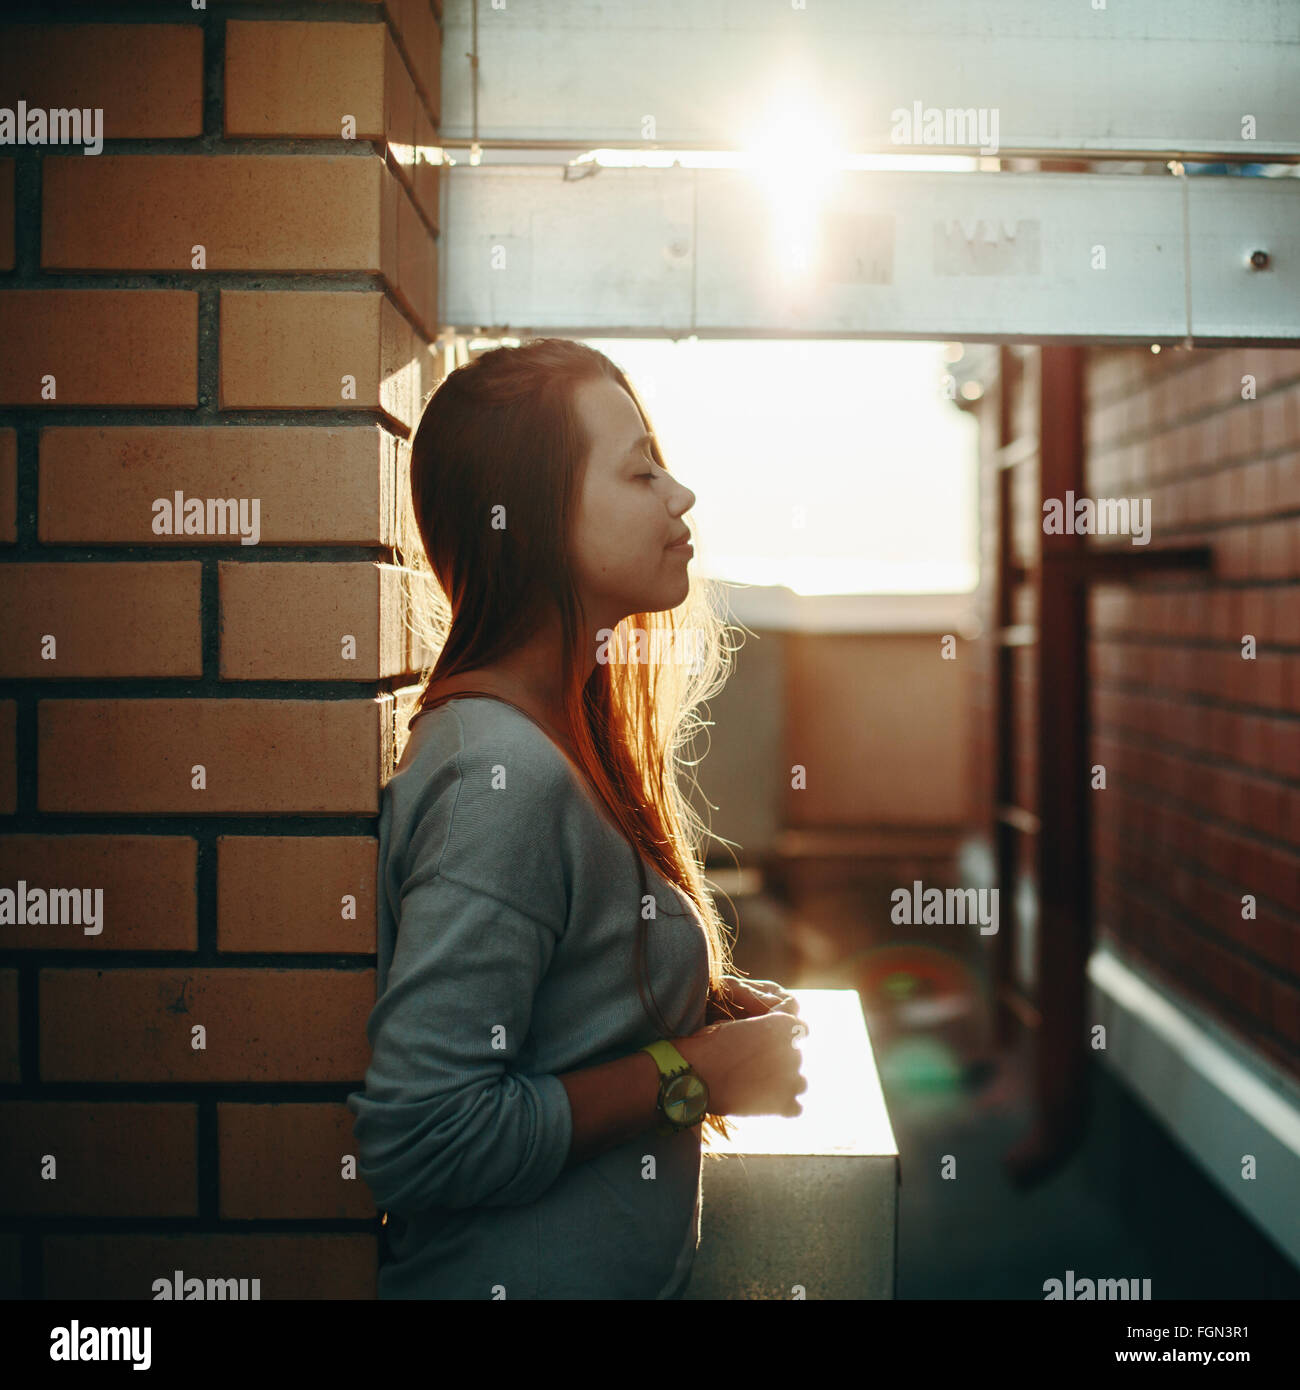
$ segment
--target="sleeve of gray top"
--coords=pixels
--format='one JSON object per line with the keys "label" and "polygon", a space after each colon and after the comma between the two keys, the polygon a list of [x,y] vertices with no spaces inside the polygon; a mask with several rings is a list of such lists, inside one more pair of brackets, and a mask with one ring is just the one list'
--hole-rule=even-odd
{"label": "sleeve of gray top", "polygon": [[[485,801],[473,772],[474,786],[459,786],[449,832],[446,811],[431,807],[416,825],[406,862],[396,946],[386,988],[370,1015],[367,1032],[373,1052],[363,1091],[350,1096],[360,1171],[379,1207],[407,1215],[433,1207],[510,1206],[532,1203],[557,1179],[565,1166],[571,1141],[572,1117],[566,1090],[556,1075],[525,1075],[515,1067],[520,1048],[528,1033],[534,997],[556,946],[557,930],[522,908],[519,871],[526,868],[529,853],[512,854],[511,839],[537,836],[539,820],[520,814],[520,797]],[[495,880],[515,900],[509,903],[483,886]],[[460,866],[475,885],[447,875]]]}

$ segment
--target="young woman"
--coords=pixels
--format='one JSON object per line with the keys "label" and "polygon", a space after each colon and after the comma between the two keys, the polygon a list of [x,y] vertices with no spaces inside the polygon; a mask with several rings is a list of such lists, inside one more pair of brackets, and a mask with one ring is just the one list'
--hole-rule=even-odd
{"label": "young woman", "polygon": [[366,1031],[373,1052],[363,1091],[350,1096],[362,1176],[386,1216],[381,1298],[680,1298],[699,1240],[702,1128],[726,1135],[725,1114],[800,1113],[797,1004],[779,985],[730,975],[728,942],[697,860],[701,826],[678,784],[678,760],[695,706],[723,682],[722,620],[688,578],[691,492],[668,473],[638,397],[620,369],[600,352],[568,339],[541,339],[488,352],[448,375],[426,405],[412,444],[411,501],[425,555],[449,608],[431,638],[442,650],[417,703],[403,757],[384,792],[379,827],[378,997]]}

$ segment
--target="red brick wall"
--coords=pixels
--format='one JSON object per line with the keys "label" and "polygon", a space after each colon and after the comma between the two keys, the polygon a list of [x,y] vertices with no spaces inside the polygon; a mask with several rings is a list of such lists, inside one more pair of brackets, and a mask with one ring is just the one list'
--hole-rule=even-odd
{"label": "red brick wall", "polygon": [[[1087,376],[1089,494],[1151,498],[1153,544],[1210,543],[1215,557],[1213,577],[1187,575],[1095,590],[1092,602],[1093,759],[1107,768],[1107,789],[1093,799],[1098,934],[1201,1005],[1290,1074],[1300,1079],[1300,350],[1093,351]],[[1244,894],[1256,897],[1256,920],[1241,919]],[[1244,635],[1258,642],[1255,660],[1242,660]]]}
{"label": "red brick wall", "polygon": [[[160,1276],[259,1277],[262,1298],[373,1296],[377,1229],[368,1190],[350,1170],[352,1123],[343,1101],[365,1073],[364,1023],[373,998],[375,814],[399,747],[397,704],[428,654],[401,621],[417,582],[400,564],[407,438],[442,369],[436,296],[440,26],[430,0],[384,0],[358,20],[358,6],[275,6],[153,7],[153,22],[40,25],[41,5],[9,6],[0,33],[0,106],[103,108],[105,150],[91,157],[67,146],[5,147],[0,177],[0,583],[0,887],[102,889],[103,927],[0,925],[0,1294],[27,1296],[150,1298]],[[258,500],[256,545],[229,534],[157,534],[153,502],[183,497]]]}

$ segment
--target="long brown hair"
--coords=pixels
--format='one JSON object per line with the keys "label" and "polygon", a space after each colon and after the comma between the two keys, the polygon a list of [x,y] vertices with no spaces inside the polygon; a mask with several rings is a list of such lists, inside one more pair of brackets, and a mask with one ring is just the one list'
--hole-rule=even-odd
{"label": "long brown hair", "polygon": [[[417,606],[410,617],[438,660],[425,671],[411,720],[440,702],[436,687],[456,674],[490,665],[529,636],[550,606],[561,618],[564,729],[579,768],[633,852],[644,898],[647,891],[643,856],[694,904],[704,924],[709,954],[709,1000],[717,999],[722,976],[732,970],[731,943],[705,881],[700,855],[708,829],[681,789],[679,776],[699,763],[687,757],[704,725],[696,708],[726,684],[734,655],[716,586],[693,578],[688,598],[676,610],[628,615],[614,631],[609,647],[624,652],[638,639],[668,659],[598,661],[588,675],[593,635],[583,630],[580,605],[570,566],[569,538],[592,442],[575,407],[577,385],[607,377],[628,393],[653,438],[646,409],[623,371],[603,353],[575,340],[551,337],[490,349],[447,374],[425,404],[410,447],[410,507],[422,546],[398,546],[401,562],[420,571],[432,567],[431,606]],[[645,969],[645,920],[638,912],[636,939],[637,985],[643,1005],[663,1038],[683,1036],[663,1018]],[[704,1129],[725,1137],[730,1133],[722,1116],[709,1115]],[[652,438],[653,457],[663,465],[658,439]]]}

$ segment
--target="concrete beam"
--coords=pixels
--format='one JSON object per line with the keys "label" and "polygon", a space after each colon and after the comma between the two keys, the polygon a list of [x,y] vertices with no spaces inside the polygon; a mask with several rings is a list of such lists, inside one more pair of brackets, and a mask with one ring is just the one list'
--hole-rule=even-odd
{"label": "concrete beam", "polygon": [[[1275,0],[1170,0],[1134,5],[1120,0],[1051,4],[1038,0],[934,0],[907,6],[888,0],[817,0],[807,5],[687,0],[549,0],[543,5],[491,0],[444,0],[442,137],[516,142],[542,139],[586,147],[621,145],[735,149],[745,144],[756,123],[788,130],[824,122],[844,147],[856,151],[974,153],[970,132],[947,112],[984,114],[985,131],[996,118],[998,149],[1006,155],[1145,156],[1263,161],[1300,157],[1300,6]],[[939,112],[939,141],[929,114]]]}
{"label": "concrete beam", "polygon": [[603,168],[576,180],[559,168],[534,165],[456,165],[444,171],[440,302],[446,324],[495,336],[547,332],[579,336],[862,337],[999,341],[1228,344],[1245,340],[1290,347],[1300,342],[1300,179],[1039,173],[838,172],[813,191],[794,179],[769,182],[748,170]]}

